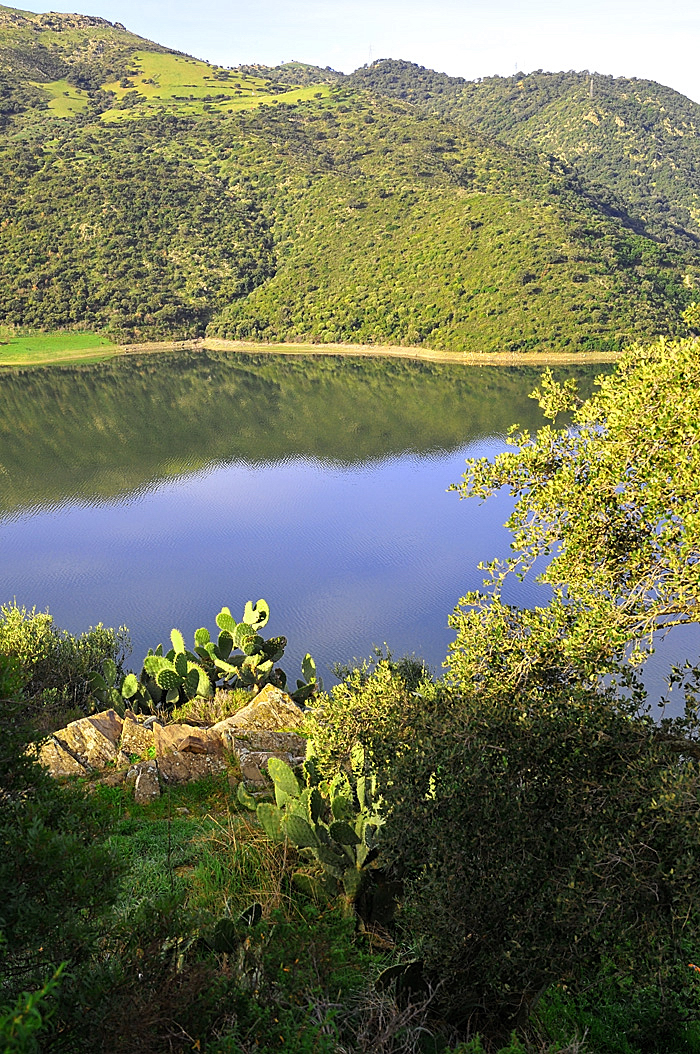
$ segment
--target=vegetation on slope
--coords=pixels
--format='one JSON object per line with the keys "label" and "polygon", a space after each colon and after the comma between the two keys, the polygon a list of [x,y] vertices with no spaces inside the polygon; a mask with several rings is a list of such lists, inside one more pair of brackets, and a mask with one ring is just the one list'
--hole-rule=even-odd
{"label": "vegetation on slope", "polygon": [[700,106],[669,88],[650,81],[607,76],[585,72],[516,74],[512,77],[491,77],[469,82],[401,61],[385,60],[356,71],[349,79],[351,84],[406,101],[516,147],[534,149],[542,156],[553,155],[574,167],[587,184],[603,194],[612,192],[644,225],[646,230],[670,245],[697,247],[700,234]]}
{"label": "vegetation on slope", "polygon": [[289,87],[298,63],[276,69],[224,70],[150,44],[114,25],[77,16],[37,16],[0,7],[0,30],[10,49],[0,57],[7,117],[0,143],[0,245],[7,271],[0,301],[0,323],[43,328],[90,326],[123,340],[213,335],[270,339],[401,343],[470,351],[619,347],[635,334],[673,331],[686,304],[699,259],[687,239],[676,246],[649,237],[609,196],[587,192],[558,161],[537,158],[376,94],[372,66],[365,79],[374,96],[330,71],[299,68],[300,87]]}

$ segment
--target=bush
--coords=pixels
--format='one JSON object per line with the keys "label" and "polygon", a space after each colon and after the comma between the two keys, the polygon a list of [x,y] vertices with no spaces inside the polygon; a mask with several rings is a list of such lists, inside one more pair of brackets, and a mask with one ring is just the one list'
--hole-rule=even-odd
{"label": "bush", "polygon": [[91,690],[88,681],[90,671],[101,667],[105,659],[112,659],[120,668],[130,647],[127,631],[124,626],[115,631],[99,624],[76,637],[55,627],[51,614],[21,607],[14,603],[0,605],[0,654],[11,660],[16,669],[20,671],[25,699],[45,704],[54,703],[89,710]]}
{"label": "bush", "polygon": [[[698,935],[696,909],[700,887],[700,846],[697,840],[697,803],[700,792],[700,771],[694,762],[684,761],[651,722],[616,709],[607,698],[585,690],[543,694],[539,701],[471,693],[441,684],[422,687],[419,695],[398,692],[391,710],[386,670],[379,669],[362,687],[343,687],[347,709],[358,708],[355,724],[379,768],[387,815],[383,847],[406,886],[401,918],[405,934],[433,978],[441,982],[444,1007],[454,1020],[503,1035],[524,1020],[550,983],[564,980],[571,988],[594,985],[604,961],[619,980],[633,977],[636,988],[654,990],[659,1008],[656,1026],[670,1028],[694,999],[687,965],[690,940]],[[389,721],[366,721],[370,699],[385,699]],[[348,730],[354,720],[333,710],[330,718]]]}

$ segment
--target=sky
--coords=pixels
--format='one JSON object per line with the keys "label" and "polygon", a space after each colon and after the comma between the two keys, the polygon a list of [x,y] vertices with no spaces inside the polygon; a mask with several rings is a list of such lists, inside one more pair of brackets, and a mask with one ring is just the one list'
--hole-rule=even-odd
{"label": "sky", "polygon": [[[122,23],[131,31],[169,47],[226,67],[252,62],[273,65],[292,59],[348,72],[379,58],[405,59],[439,71],[469,79],[537,70],[588,70],[599,73],[656,80],[700,102],[700,4],[695,0],[554,0],[394,0],[198,0],[79,0],[81,13],[96,15]],[[31,11],[68,10],[65,3],[20,2],[16,5]]]}

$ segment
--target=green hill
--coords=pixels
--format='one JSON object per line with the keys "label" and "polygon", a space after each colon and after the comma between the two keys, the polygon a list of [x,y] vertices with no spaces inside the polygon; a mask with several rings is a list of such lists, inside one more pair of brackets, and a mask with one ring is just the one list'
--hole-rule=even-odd
{"label": "green hill", "polygon": [[589,186],[613,192],[629,211],[641,220],[649,232],[674,245],[698,245],[700,233],[700,106],[669,88],[647,80],[617,78],[584,72],[519,74],[512,77],[492,77],[470,82],[431,71],[407,62],[384,60],[357,71],[349,78],[350,84],[406,101],[516,147],[536,149],[541,156],[553,156],[572,165]]}
{"label": "green hill", "polygon": [[406,101],[390,98],[372,79],[382,71],[376,65],[349,78],[298,63],[227,70],[166,50],[101,19],[26,13],[0,6],[0,87],[4,125],[0,133],[0,241],[5,280],[0,291],[0,325],[49,329],[88,327],[126,341],[207,334],[243,338],[419,344],[458,351],[618,347],[633,337],[675,330],[700,262],[692,239],[673,241],[647,230],[609,192],[591,191],[558,160],[508,145],[466,128],[461,118],[429,114],[417,94]]}

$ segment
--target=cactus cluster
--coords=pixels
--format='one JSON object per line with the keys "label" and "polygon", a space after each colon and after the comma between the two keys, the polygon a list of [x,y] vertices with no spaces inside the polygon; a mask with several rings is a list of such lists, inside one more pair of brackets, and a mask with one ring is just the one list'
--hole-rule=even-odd
{"label": "cactus cluster", "polygon": [[304,787],[287,763],[277,758],[269,758],[268,771],[274,785],[275,802],[255,802],[243,784],[239,785],[238,797],[242,805],[255,809],[258,819],[271,841],[290,841],[308,861],[310,866],[294,872],[293,879],[296,886],[319,901],[342,895],[351,911],[365,883],[369,869],[377,857],[376,834],[383,823],[376,791],[376,777],[366,774],[363,748],[358,745],[351,756],[351,776],[341,771],[330,780],[321,780],[314,757],[308,757],[303,766]]}
{"label": "cactus cluster", "polygon": [[[150,650],[144,660],[140,678],[130,672],[119,684],[117,666],[108,660],[104,665],[103,673],[95,672],[89,676],[94,697],[102,704],[110,706],[123,714],[126,705],[136,712],[168,711],[192,698],[212,696],[217,685],[226,688],[249,687],[262,688],[268,681],[283,689],[287,688],[286,674],[276,664],[283,655],[287,642],[283,636],[264,640],[258,632],[268,623],[270,611],[267,603],[261,599],[255,603],[247,602],[242,620],[237,624],[228,607],[223,607],[215,619],[220,632],[214,641],[205,627],[195,631],[193,651],[187,650],[182,633],[174,628],[171,633],[171,649],[164,654],[162,645]],[[302,663],[302,679],[297,680],[297,688],[289,694],[300,705],[322,688],[313,660],[307,653]]]}
{"label": "cactus cluster", "polygon": [[[283,670],[275,665],[282,657],[287,644],[286,637],[275,637],[264,640],[258,631],[266,625],[269,618],[269,605],[262,599],[254,605],[249,601],[246,605],[242,621],[237,624],[228,607],[223,607],[215,619],[220,632],[216,641],[212,640],[207,629],[201,628],[195,632],[195,652],[213,682],[229,688],[242,687],[261,687],[270,682],[282,689],[287,689],[287,677]],[[312,657],[307,654],[302,663],[302,679],[297,680],[297,688],[289,694],[300,705],[321,687]]]}

